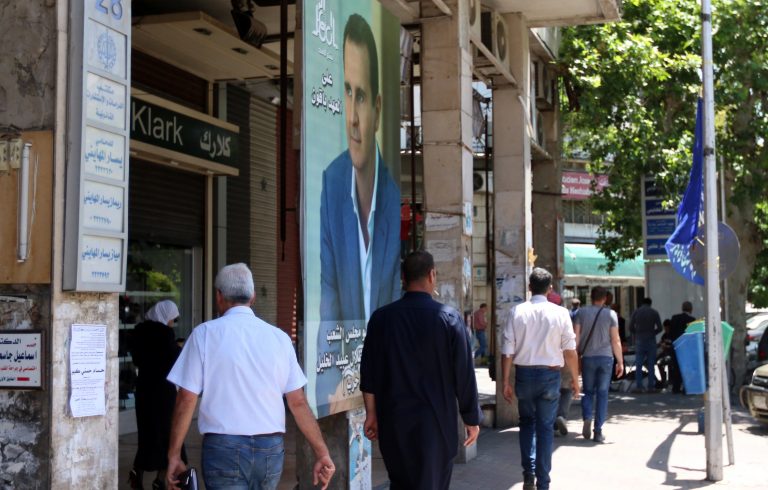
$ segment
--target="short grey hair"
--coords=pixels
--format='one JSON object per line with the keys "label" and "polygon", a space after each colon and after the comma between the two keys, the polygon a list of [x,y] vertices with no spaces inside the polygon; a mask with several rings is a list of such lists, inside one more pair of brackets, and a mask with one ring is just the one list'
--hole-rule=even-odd
{"label": "short grey hair", "polygon": [[249,303],[254,295],[254,285],[252,273],[245,263],[237,263],[224,266],[218,273],[215,280],[215,288],[219,291],[226,300],[236,304],[245,304]]}

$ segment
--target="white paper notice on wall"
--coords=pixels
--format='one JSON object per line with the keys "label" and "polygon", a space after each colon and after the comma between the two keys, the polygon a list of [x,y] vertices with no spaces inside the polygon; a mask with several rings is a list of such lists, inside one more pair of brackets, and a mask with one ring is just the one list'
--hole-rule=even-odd
{"label": "white paper notice on wall", "polygon": [[428,212],[426,216],[425,226],[427,231],[445,231],[457,227],[461,225],[461,216]]}
{"label": "white paper notice on wall", "polygon": [[72,324],[70,348],[70,383],[71,387],[70,408],[73,417],[81,417],[105,415],[106,411],[106,334],[107,326],[101,325]]}

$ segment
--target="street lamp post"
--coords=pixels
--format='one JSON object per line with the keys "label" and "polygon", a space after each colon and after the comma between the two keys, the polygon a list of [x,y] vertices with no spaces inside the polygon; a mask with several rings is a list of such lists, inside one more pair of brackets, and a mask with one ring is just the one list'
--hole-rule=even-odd
{"label": "street lamp post", "polygon": [[723,355],[720,312],[719,261],[717,222],[717,195],[715,145],[713,73],[711,5],[709,0],[702,0],[701,5],[702,35],[702,64],[704,104],[704,152],[705,190],[706,296],[707,300],[706,329],[708,352],[708,388],[705,405],[706,409],[705,429],[707,481],[720,481],[723,477],[722,428],[723,415],[722,406],[723,389],[721,356]]}

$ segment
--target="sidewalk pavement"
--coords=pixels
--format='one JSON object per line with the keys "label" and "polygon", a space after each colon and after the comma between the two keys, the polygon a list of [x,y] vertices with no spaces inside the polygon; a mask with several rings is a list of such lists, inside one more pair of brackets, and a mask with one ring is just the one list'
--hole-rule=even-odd
{"label": "sidewalk pavement", "polygon": [[[766,456],[768,452],[768,427],[759,425],[740,407],[734,405],[733,434],[736,465],[728,466],[727,439],[723,438],[723,481],[715,483],[706,481],[706,459],[704,435],[697,433],[697,411],[703,404],[703,397],[668,394],[639,394],[611,393],[609,404],[609,418],[604,427],[606,442],[600,445],[581,437],[580,407],[577,401],[572,404],[568,425],[571,432],[565,437],[555,437],[551,488],[555,490],[588,488],[598,490],[630,487],[637,490],[661,488],[690,489],[709,487],[741,489],[767,489],[768,483]],[[482,429],[478,442],[478,457],[467,464],[454,465],[451,490],[522,490],[522,476],[517,428]],[[295,483],[295,427],[290,424],[286,438],[286,459],[280,490],[294,489]],[[120,436],[120,489],[127,489],[126,479],[136,448],[136,434]],[[376,444],[374,444],[372,485],[375,490],[383,490],[389,487],[385,468]],[[201,439],[194,422],[186,443],[191,463],[199,468]],[[481,399],[490,399],[495,391],[495,385],[487,375],[487,369],[479,367],[476,371]],[[145,476],[145,487],[150,489],[152,476]]]}

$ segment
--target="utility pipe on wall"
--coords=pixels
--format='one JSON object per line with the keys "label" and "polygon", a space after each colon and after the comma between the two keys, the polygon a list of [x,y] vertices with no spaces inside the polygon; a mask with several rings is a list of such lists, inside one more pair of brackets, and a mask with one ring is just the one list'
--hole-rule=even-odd
{"label": "utility pipe on wall", "polygon": [[21,165],[19,171],[19,193],[18,226],[17,241],[18,245],[17,252],[17,258],[19,262],[27,261],[29,249],[28,232],[29,200],[29,160],[31,144],[26,142],[23,147]]}

